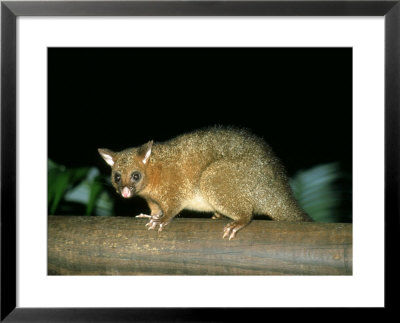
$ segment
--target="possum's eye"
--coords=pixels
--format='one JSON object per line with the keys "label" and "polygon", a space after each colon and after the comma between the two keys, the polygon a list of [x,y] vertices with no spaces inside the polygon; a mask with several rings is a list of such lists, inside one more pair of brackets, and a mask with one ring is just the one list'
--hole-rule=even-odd
{"label": "possum's eye", "polygon": [[133,172],[131,177],[132,179],[132,181],[137,182],[141,179],[141,173],[137,171],[136,171],[134,172]]}
{"label": "possum's eye", "polygon": [[115,183],[119,184],[117,183],[119,183],[121,179],[121,175],[119,173],[115,173],[114,175],[114,179]]}

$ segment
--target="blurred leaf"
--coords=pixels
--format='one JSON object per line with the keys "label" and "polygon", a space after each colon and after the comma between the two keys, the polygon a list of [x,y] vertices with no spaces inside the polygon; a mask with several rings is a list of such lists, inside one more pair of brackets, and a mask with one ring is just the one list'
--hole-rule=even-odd
{"label": "blurred leaf", "polygon": [[68,202],[74,202],[84,204],[86,204],[89,198],[89,185],[87,181],[82,181],[82,182],[72,188],[65,193],[64,199]]}
{"label": "blurred leaf", "polygon": [[[68,169],[60,165],[49,159],[48,162],[48,198],[49,214],[55,214],[62,202],[64,206],[59,210],[70,210],[74,203],[78,203],[84,205],[86,210],[86,214],[90,214],[111,215],[113,207],[113,201],[109,198],[108,193],[104,191],[102,184],[99,180],[101,179],[99,170],[93,166],[92,168],[84,167],[72,168]],[[65,202],[69,202],[70,206],[66,206]]]}
{"label": "blurred leaf", "polygon": [[114,205],[114,201],[106,191],[102,191],[96,202],[95,210],[95,214],[99,216],[111,216],[113,212]]}
{"label": "blurred leaf", "polygon": [[80,168],[76,168],[70,169],[68,170],[72,173],[71,180],[71,184],[74,184],[79,181],[86,177],[90,169],[86,167],[82,167]]}
{"label": "blurred leaf", "polygon": [[51,214],[54,214],[58,206],[58,204],[66,191],[70,184],[71,172],[67,171],[63,171],[58,173],[54,179],[54,181],[52,184],[52,196],[51,200],[52,200],[50,211]]}
{"label": "blurred leaf", "polygon": [[104,189],[102,183],[100,182],[101,178],[100,173],[98,169],[94,167],[88,169],[85,179],[83,180],[77,185],[69,189],[66,193],[64,197],[65,201],[75,203],[79,203],[85,205],[86,209],[85,213],[88,215],[94,213],[95,215],[108,216],[112,215],[113,205],[114,207],[114,201],[110,198],[108,193]]}
{"label": "blurred leaf", "polygon": [[60,166],[58,165],[50,159],[48,159],[48,169],[49,171],[52,170],[60,168]]}
{"label": "blurred leaf", "polygon": [[294,194],[299,203],[306,212],[312,217],[314,221],[323,222],[351,221],[351,209],[346,206],[351,198],[351,182],[348,177],[340,168],[338,162],[316,166],[310,169],[298,172],[290,181]]}
{"label": "blurred leaf", "polygon": [[96,167],[92,167],[88,170],[86,178],[89,182],[91,182],[95,180],[99,177],[100,173],[100,172]]}
{"label": "blurred leaf", "polygon": [[62,173],[66,169],[58,165],[49,159],[48,162],[48,205],[50,205],[54,199],[56,194],[57,188],[57,179],[60,173]]}
{"label": "blurred leaf", "polygon": [[87,204],[86,211],[86,215],[90,215],[92,212],[98,197],[102,190],[103,189],[101,184],[99,182],[93,181],[94,182],[90,183],[90,191],[89,198]]}

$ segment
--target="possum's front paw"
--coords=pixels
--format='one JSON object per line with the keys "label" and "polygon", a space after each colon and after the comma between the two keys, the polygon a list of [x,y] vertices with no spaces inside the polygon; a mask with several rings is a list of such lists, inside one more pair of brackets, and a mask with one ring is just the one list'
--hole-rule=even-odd
{"label": "possum's front paw", "polygon": [[154,230],[159,225],[158,232],[161,232],[165,226],[169,224],[171,222],[167,220],[160,214],[152,215],[141,214],[135,217],[140,218],[148,218],[151,220],[144,226],[148,227],[148,230]]}

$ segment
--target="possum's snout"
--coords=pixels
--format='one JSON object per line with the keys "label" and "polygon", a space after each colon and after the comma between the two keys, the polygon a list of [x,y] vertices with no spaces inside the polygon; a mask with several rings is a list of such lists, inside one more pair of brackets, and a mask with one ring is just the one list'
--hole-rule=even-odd
{"label": "possum's snout", "polygon": [[121,192],[122,197],[127,198],[128,198],[132,197],[133,194],[131,189],[127,187],[124,187]]}

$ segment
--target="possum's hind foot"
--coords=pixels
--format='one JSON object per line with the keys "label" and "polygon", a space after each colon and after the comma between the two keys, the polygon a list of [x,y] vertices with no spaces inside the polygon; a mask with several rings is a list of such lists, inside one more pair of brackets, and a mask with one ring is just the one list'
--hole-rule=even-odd
{"label": "possum's hind foot", "polygon": [[237,232],[248,224],[250,222],[245,222],[238,220],[240,221],[234,221],[228,224],[224,227],[224,230],[223,239],[229,236],[229,240],[233,239],[236,235]]}
{"label": "possum's hind foot", "polygon": [[214,220],[217,219],[221,218],[223,216],[220,214],[221,213],[215,212],[211,218],[212,219]]}

